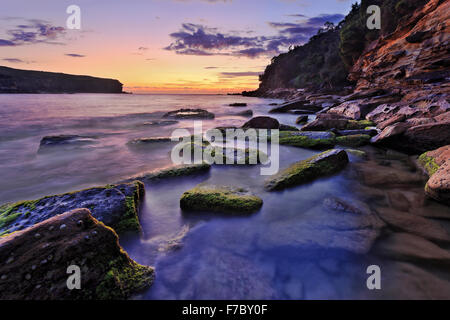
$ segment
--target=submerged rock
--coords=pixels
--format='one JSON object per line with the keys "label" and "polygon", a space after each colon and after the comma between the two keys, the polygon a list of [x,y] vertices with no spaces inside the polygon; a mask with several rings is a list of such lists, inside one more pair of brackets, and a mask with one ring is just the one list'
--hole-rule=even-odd
{"label": "submerged rock", "polygon": [[138,209],[144,195],[144,185],[140,182],[136,181],[131,183],[92,188],[59,195],[47,196],[37,200],[23,201],[12,204],[7,204],[0,207],[0,234],[5,234],[24,229],[59,214],[78,208],[86,208],[90,209],[94,217],[114,229],[119,233],[127,231],[140,231],[140,226],[138,215]]}
{"label": "submerged rock", "polygon": [[206,163],[202,163],[200,164],[182,165],[170,167],[149,172],[129,178],[125,180],[121,181],[121,183],[126,183],[134,181],[140,181],[144,183],[172,178],[180,177],[204,173],[209,171],[212,166]]}
{"label": "submerged rock", "polygon": [[308,115],[303,115],[299,116],[296,120],[296,124],[303,124],[308,122]]}
{"label": "submerged rock", "polygon": [[270,179],[266,183],[266,189],[271,190],[279,190],[287,188],[309,182],[315,179],[335,173],[345,168],[349,160],[346,152],[343,150],[332,149],[302,161],[295,163]]}
{"label": "submerged rock", "polygon": [[[77,209],[46,220],[24,230],[13,233],[0,239],[0,260],[5,262],[0,267],[0,299],[60,300],[65,299],[126,299],[132,294],[151,285],[154,278],[154,270],[150,267],[139,265],[129,257],[119,244],[117,236],[114,231],[106,227],[94,218],[87,209]],[[69,290],[67,284],[69,276],[67,267],[72,265],[79,266],[81,273],[81,290]]]}
{"label": "submerged rock", "polygon": [[39,148],[37,153],[42,153],[49,152],[54,150],[58,147],[65,148],[72,148],[81,147],[97,143],[97,140],[93,137],[89,136],[71,135],[58,135],[56,136],[46,136],[41,139]]}
{"label": "submerged rock", "polygon": [[178,109],[180,110],[170,111],[163,115],[164,118],[187,119],[214,119],[215,115],[214,114],[202,109]]}
{"label": "submerged rock", "polygon": [[247,189],[224,186],[210,186],[201,184],[183,194],[180,200],[180,208],[187,211],[197,211],[210,212],[227,213],[232,215],[252,213],[258,211],[264,202],[258,197],[249,193]]}
{"label": "submerged rock", "polygon": [[375,252],[380,255],[397,260],[414,261],[412,262],[423,260],[449,264],[450,262],[450,253],[446,250],[441,248],[435,244],[421,237],[406,233],[393,233],[386,239],[379,242],[375,248]]}
{"label": "submerged rock", "polygon": [[283,124],[280,124],[279,129],[281,131],[299,131],[299,129],[297,127]]}
{"label": "submerged rock", "polygon": [[247,103],[233,103],[228,105],[231,107],[246,107],[247,105]]}
{"label": "submerged rock", "polygon": [[163,143],[172,142],[171,138],[169,137],[149,137],[147,138],[138,138],[131,140],[126,144],[131,145],[143,145],[157,143]]}
{"label": "submerged rock", "polygon": [[254,128],[255,129],[278,129],[280,125],[278,121],[278,120],[275,119],[270,117],[264,116],[260,116],[251,119],[245,123],[242,127],[244,129]]}

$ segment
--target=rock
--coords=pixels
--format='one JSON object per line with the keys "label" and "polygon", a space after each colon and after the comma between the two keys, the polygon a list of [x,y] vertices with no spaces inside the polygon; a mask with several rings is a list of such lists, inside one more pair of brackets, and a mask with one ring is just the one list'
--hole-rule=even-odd
{"label": "rock", "polygon": [[48,196],[37,200],[23,201],[12,204],[7,204],[0,207],[0,233],[9,233],[27,228],[54,216],[78,208],[87,208],[91,210],[93,216],[100,221],[113,228],[116,232],[121,233],[127,231],[140,231],[140,225],[138,217],[138,208],[144,196],[144,185],[140,182],[136,181],[131,183],[92,188],[59,195]]}
{"label": "rock", "polygon": [[450,145],[448,145],[432,151],[424,152],[418,159],[418,163],[425,172],[431,177],[439,168],[442,165],[450,158]]}
{"label": "rock", "polygon": [[345,101],[351,101],[361,99],[369,98],[381,95],[386,94],[386,91],[384,89],[380,89],[374,88],[375,89],[371,89],[362,91],[358,91],[346,96],[342,98]]}
{"label": "rock", "polygon": [[348,120],[344,119],[317,119],[305,125],[300,129],[303,131],[324,131],[332,129],[336,129],[341,130],[347,129]]}
{"label": "rock", "polygon": [[178,123],[180,121],[174,120],[153,120],[155,121],[150,121],[142,123],[145,125],[152,126],[168,126],[173,125]]}
{"label": "rock", "polygon": [[368,135],[362,134],[359,134],[355,135],[341,136],[336,138],[336,144],[344,146],[354,147],[358,147],[366,145],[370,143],[371,139],[372,138]]}
{"label": "rock", "polygon": [[378,134],[377,130],[373,129],[357,129],[355,130],[338,130],[336,131],[337,135],[342,136],[361,135],[365,135],[374,136]]}
{"label": "rock", "polygon": [[377,124],[377,128],[381,129],[379,130],[383,130],[387,127],[395,124],[399,122],[403,122],[406,118],[407,117],[403,114],[397,114],[384,121]]}
{"label": "rock", "polygon": [[329,197],[324,199],[323,204],[326,208],[336,211],[339,211],[349,213],[364,215],[370,215],[371,213],[370,207],[366,204],[360,201],[352,199],[345,199],[334,197]]}
{"label": "rock", "polygon": [[360,158],[367,159],[368,157],[367,153],[365,151],[353,149],[345,149],[346,152]]}
{"label": "rock", "polygon": [[169,137],[149,137],[147,138],[138,138],[131,140],[126,144],[131,145],[142,145],[158,143],[163,143],[172,142],[171,138]]}
{"label": "rock", "polygon": [[342,212],[338,212],[322,207],[316,207],[311,210],[306,212],[301,212],[303,219],[293,218],[275,220],[268,224],[262,232],[263,236],[258,237],[257,243],[260,248],[264,250],[272,250],[276,252],[281,249],[294,248],[297,256],[308,258],[310,256],[317,257],[324,253],[329,257],[334,249],[341,257],[343,252],[350,252],[356,254],[367,254],[371,249],[373,244],[380,234],[380,231],[384,224],[371,212],[361,214],[357,214]]}
{"label": "rock", "polygon": [[410,118],[405,121],[410,127],[419,126],[419,125],[428,124],[436,122],[433,118],[418,117],[416,118]]}
{"label": "rock", "polygon": [[428,31],[418,31],[413,33],[412,33],[404,39],[408,42],[411,43],[419,43],[431,37],[432,36],[432,32]]}
{"label": "rock", "polygon": [[333,147],[335,143],[334,134],[330,132],[308,132],[290,131],[285,132],[281,132],[279,138],[279,143],[282,145],[287,145],[304,148],[319,149],[324,149],[328,148]]}
{"label": "rock", "polygon": [[287,113],[292,114],[301,114],[305,115],[314,114],[317,112],[315,111],[306,110],[298,109],[294,109],[296,110],[291,110],[287,111]]}
{"label": "rock", "polygon": [[247,105],[247,103],[233,103],[228,105],[231,107],[246,107]]}
{"label": "rock", "polygon": [[365,103],[365,101],[361,101],[357,100],[358,101],[348,101],[343,103],[336,107],[329,109],[328,113],[336,114],[340,115],[356,120],[364,119],[366,115],[376,108],[377,104],[371,103]]}
{"label": "rock", "polygon": [[204,162],[200,164],[183,165],[175,166],[166,168],[153,171],[129,178],[120,182],[121,183],[126,183],[134,181],[140,181],[146,183],[173,178],[201,174],[203,174],[209,171],[212,166]]}
{"label": "rock", "polygon": [[194,188],[184,193],[180,200],[180,208],[186,211],[201,211],[223,213],[234,215],[252,213],[257,211],[262,207],[263,202],[260,198],[249,193],[247,189],[223,186],[209,186],[200,184]]}
{"label": "rock", "polygon": [[318,106],[310,104],[309,101],[305,100],[296,100],[298,101],[294,101],[283,104],[269,111],[269,113],[285,113],[292,110],[305,110],[312,111],[316,112],[321,110],[323,108],[320,106]]}
{"label": "rock", "polygon": [[393,233],[386,239],[384,239],[377,244],[374,249],[375,253],[395,260],[400,260],[416,262],[417,261],[429,261],[447,264],[450,264],[450,253],[446,250],[441,248],[435,244],[421,237],[406,233]]}
{"label": "rock", "polygon": [[[87,209],[78,209],[53,217],[28,228],[0,238],[0,260],[11,263],[3,263],[0,267],[0,275],[6,275],[0,282],[0,299],[9,300],[47,300],[126,299],[133,293],[140,291],[152,284],[154,277],[154,270],[149,267],[140,265],[133,261],[119,245],[118,238],[114,231],[106,227],[94,218]],[[81,290],[69,290],[66,283],[69,276],[66,269],[71,265],[75,265],[81,268]],[[64,230],[60,230],[61,225],[67,226]],[[46,263],[42,263],[45,256]],[[37,233],[40,237],[36,238]]]}
{"label": "rock", "polygon": [[343,150],[332,149],[302,161],[295,163],[270,179],[266,183],[266,189],[270,190],[270,191],[283,189],[309,182],[315,179],[335,173],[345,168],[349,160],[346,152]]}
{"label": "rock", "polygon": [[41,153],[54,150],[54,148],[58,146],[67,148],[70,147],[79,147],[94,144],[98,141],[93,137],[76,135],[58,135],[56,136],[46,136],[41,139],[39,148],[38,153]]}
{"label": "rock", "polygon": [[395,142],[396,137],[404,133],[409,127],[409,125],[405,123],[399,122],[401,123],[396,123],[385,128],[382,132],[375,136],[371,139],[371,143],[386,146],[393,146],[391,145],[396,143]]}
{"label": "rock", "polygon": [[296,120],[296,124],[303,124],[308,122],[308,116],[306,115],[303,115],[299,116]]}
{"label": "rock", "polygon": [[170,111],[163,115],[164,118],[187,119],[214,119],[215,115],[214,114],[202,109],[178,109],[180,110]]}
{"label": "rock", "polygon": [[372,186],[382,186],[385,188],[391,188],[401,186],[422,185],[424,182],[424,178],[422,174],[409,172],[376,164],[362,163],[355,163],[354,165],[357,171],[360,178],[365,185]]}
{"label": "rock", "polygon": [[381,219],[393,227],[408,233],[434,241],[450,243],[450,234],[438,223],[426,218],[384,207],[378,207],[376,211],[377,211]]}
{"label": "rock", "polygon": [[398,143],[400,148],[409,150],[408,154],[415,153],[419,153],[424,152],[431,149],[435,149],[450,144],[450,120],[442,122],[438,122],[422,125],[412,127],[408,129]]}
{"label": "rock", "polygon": [[245,110],[241,112],[235,113],[234,115],[249,117],[252,117],[253,115],[253,111],[249,109],[250,110]]}
{"label": "rock", "polygon": [[298,131],[300,130],[296,127],[288,125],[282,124],[280,124],[279,129],[281,131]]}
{"label": "rock", "polygon": [[264,116],[260,116],[251,119],[245,123],[242,127],[244,129],[254,128],[255,129],[278,129],[280,125],[278,121],[278,120],[275,119],[270,117]]}
{"label": "rock", "polygon": [[441,165],[437,171],[431,176],[427,183],[425,187],[425,193],[430,197],[434,199],[447,205],[450,205],[450,158],[445,163]]}

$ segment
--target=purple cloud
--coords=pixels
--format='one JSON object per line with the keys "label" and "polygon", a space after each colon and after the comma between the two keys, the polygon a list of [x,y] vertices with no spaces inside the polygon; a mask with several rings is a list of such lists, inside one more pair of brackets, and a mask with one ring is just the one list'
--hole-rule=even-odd
{"label": "purple cloud", "polygon": [[84,55],[73,53],[68,53],[66,54],[64,55],[66,56],[73,57],[77,58],[81,58],[86,56]]}
{"label": "purple cloud", "polygon": [[52,25],[48,22],[43,20],[34,19],[26,20],[27,24],[20,24],[13,28],[5,31],[9,38],[10,39],[0,39],[0,46],[16,46],[20,45],[40,43],[55,44],[63,44],[57,40],[65,34],[65,29],[66,28]]}

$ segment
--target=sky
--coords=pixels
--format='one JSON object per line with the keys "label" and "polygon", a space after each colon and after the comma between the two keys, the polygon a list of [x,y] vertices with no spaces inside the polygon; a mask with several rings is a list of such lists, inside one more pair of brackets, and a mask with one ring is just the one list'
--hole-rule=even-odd
{"label": "sky", "polygon": [[[302,45],[327,21],[338,23],[349,11],[353,0],[126,0],[41,0],[37,1],[21,0],[0,0],[0,65],[21,69],[49,71],[117,79],[124,84],[124,90],[136,93],[229,93],[256,89],[258,85],[258,75],[262,73],[272,57],[288,50],[289,45]],[[81,13],[81,29],[69,29],[66,22],[70,15],[66,11],[69,5],[78,5]]]}

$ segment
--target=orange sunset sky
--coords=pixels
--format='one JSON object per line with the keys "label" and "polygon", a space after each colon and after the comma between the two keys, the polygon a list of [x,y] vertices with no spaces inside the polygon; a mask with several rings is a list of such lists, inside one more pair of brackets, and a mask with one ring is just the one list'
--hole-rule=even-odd
{"label": "orange sunset sky", "polygon": [[[256,89],[258,85],[258,74],[262,73],[273,56],[288,50],[289,46],[302,44],[327,21],[339,22],[350,9],[352,0],[156,0],[114,1],[97,0],[63,1],[53,0],[31,1],[18,0],[10,1],[1,0],[0,27],[0,65],[24,69],[81,74],[118,79],[124,84],[124,90],[136,93],[225,93]],[[74,4],[81,8],[81,30],[70,30],[66,28],[67,7]]]}

